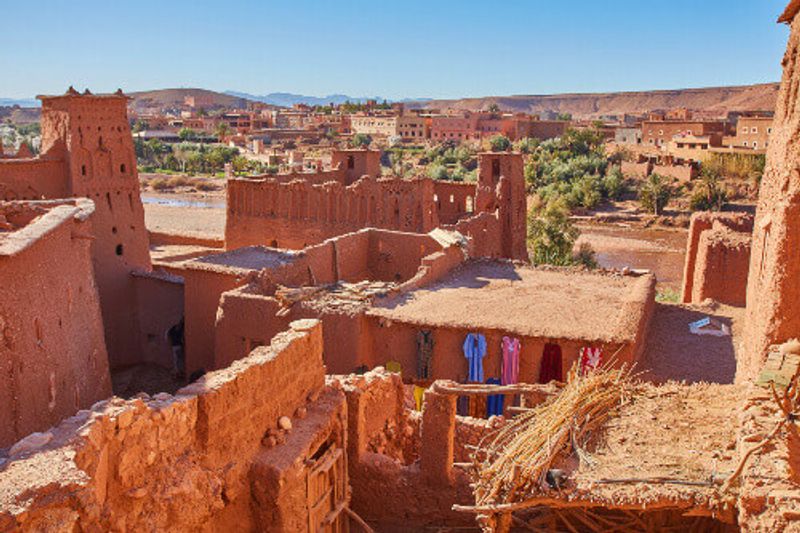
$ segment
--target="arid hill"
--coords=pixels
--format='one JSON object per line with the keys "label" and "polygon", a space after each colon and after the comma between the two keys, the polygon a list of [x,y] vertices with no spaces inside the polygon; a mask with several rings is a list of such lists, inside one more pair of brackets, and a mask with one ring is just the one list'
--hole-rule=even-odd
{"label": "arid hill", "polygon": [[729,111],[744,110],[773,110],[779,87],[778,83],[758,84],[758,85],[631,92],[540,95],[523,95],[500,97],[469,98],[453,100],[435,100],[417,103],[416,107],[435,108],[451,108],[467,110],[479,110],[486,109],[493,104],[497,104],[502,110],[532,113],[542,113],[548,111],[559,113],[568,113],[577,118],[594,118],[604,115],[628,113],[639,113],[655,110],[664,110],[682,107],[709,111],[722,116]]}
{"label": "arid hill", "polygon": [[210,105],[197,105],[201,107],[212,109],[222,108],[229,109],[245,109],[248,103],[247,99],[209,90],[196,88],[173,88],[127,93],[133,99],[132,104],[133,109],[156,108],[164,109],[166,108],[183,107],[185,97],[192,96],[199,100],[207,101]]}

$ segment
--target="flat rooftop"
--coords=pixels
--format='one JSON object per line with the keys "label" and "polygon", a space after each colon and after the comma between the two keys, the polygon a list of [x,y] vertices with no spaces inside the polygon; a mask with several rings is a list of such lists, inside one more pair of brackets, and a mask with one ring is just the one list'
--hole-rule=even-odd
{"label": "flat rooftop", "polygon": [[434,327],[496,329],[527,337],[608,342],[630,342],[635,339],[636,327],[645,316],[648,301],[653,298],[654,277],[650,274],[638,277],[602,272],[589,272],[572,269],[547,269],[516,265],[506,261],[479,260],[465,263],[434,284],[375,302],[368,315],[399,322]]}
{"label": "flat rooftop", "polygon": [[258,271],[267,268],[276,268],[294,261],[299,253],[262,246],[249,246],[226,252],[200,257],[185,263],[186,267],[202,270]]}

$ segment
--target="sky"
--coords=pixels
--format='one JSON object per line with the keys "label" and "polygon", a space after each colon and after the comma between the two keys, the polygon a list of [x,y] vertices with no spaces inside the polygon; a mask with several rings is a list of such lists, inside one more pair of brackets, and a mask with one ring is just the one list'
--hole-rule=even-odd
{"label": "sky", "polygon": [[376,96],[393,99],[425,97],[446,98],[495,95],[627,91],[732,85],[778,81],[789,29],[775,21],[789,0],[673,0],[654,2],[643,0],[283,0],[38,0],[33,4],[17,0],[0,0],[0,97],[28,98],[41,93],[62,93],[69,85],[106,93],[120,87],[127,92],[172,87],[200,87],[219,91],[232,90],[260,95],[278,91],[320,96],[338,93],[355,97]]}

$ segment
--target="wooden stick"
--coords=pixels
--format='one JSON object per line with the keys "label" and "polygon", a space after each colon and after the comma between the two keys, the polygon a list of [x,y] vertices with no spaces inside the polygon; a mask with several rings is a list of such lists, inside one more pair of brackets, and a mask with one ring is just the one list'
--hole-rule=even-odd
{"label": "wooden stick", "polygon": [[760,442],[749,449],[741,459],[736,469],[727,479],[722,487],[722,492],[727,492],[734,480],[738,478],[741,474],[747,461],[751,455],[762,448],[769,443],[783,426],[786,420],[782,418],[776,425],[772,431]]}
{"label": "wooden stick", "polygon": [[375,533],[375,531],[357,514],[348,506],[344,506],[344,510],[348,515],[352,519],[361,526],[365,533]]}

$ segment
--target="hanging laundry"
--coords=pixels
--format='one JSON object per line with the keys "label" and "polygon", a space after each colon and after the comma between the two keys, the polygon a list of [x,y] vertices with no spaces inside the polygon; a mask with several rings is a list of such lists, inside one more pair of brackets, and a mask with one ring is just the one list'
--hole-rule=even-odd
{"label": "hanging laundry", "polygon": [[469,364],[469,369],[468,380],[471,382],[483,383],[484,377],[482,360],[486,354],[487,345],[484,335],[476,333],[469,333],[466,338],[463,347],[464,354]]}
{"label": "hanging laundry", "polygon": [[501,380],[503,385],[514,384],[519,382],[519,362],[521,347],[520,341],[516,338],[512,338],[505,336],[501,340],[502,356],[502,369]]}
{"label": "hanging laundry", "polygon": [[431,376],[431,361],[433,350],[434,341],[433,340],[433,332],[429,330],[420,330],[417,334],[417,377],[421,379],[429,379]]}
{"label": "hanging laundry", "polygon": [[423,402],[424,394],[426,389],[417,385],[413,385],[413,395],[417,411],[421,411]]}
{"label": "hanging laundry", "polygon": [[580,365],[581,375],[586,375],[600,367],[602,363],[602,348],[598,347],[583,347],[580,351]]}
{"label": "hanging laundry", "polygon": [[[487,408],[486,412],[487,418],[494,415],[499,416],[503,414],[504,401],[504,397],[501,393],[496,395],[489,395],[487,398]],[[500,385],[501,381],[496,378],[490,378],[486,380],[486,384],[496,385]]]}
{"label": "hanging laundry", "polygon": [[561,348],[558,344],[552,343],[547,343],[544,347],[539,376],[539,383],[548,383],[553,380],[559,381],[563,381],[562,376],[562,353]]}

